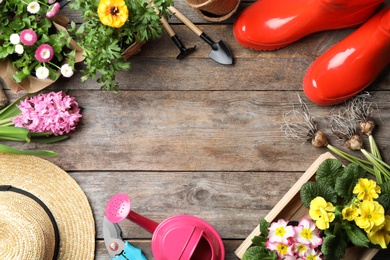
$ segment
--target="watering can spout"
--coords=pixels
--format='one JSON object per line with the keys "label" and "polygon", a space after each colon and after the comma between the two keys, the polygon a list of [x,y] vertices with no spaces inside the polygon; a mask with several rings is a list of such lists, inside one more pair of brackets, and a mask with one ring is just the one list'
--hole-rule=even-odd
{"label": "watering can spout", "polygon": [[159,224],[131,210],[131,199],[125,194],[117,194],[111,198],[107,204],[106,209],[106,216],[109,221],[113,223],[118,223],[122,221],[127,218],[128,219],[139,225],[149,232],[153,234],[158,225]]}

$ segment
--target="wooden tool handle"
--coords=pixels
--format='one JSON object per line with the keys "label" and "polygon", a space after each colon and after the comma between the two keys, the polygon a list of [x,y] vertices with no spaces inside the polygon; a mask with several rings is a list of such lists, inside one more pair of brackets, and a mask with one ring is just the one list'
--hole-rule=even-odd
{"label": "wooden tool handle", "polygon": [[[175,33],[173,29],[169,24],[165,17],[163,16],[161,16],[160,20],[162,24],[164,29],[165,29],[170,37],[172,37],[176,34]],[[150,1],[147,2],[152,6],[153,6],[156,13],[159,14],[159,10],[158,9],[153,2],[153,1],[148,0]]]}
{"label": "wooden tool handle", "polygon": [[175,34],[174,30],[172,28],[169,24],[165,17],[161,17],[161,19],[160,19],[162,23],[163,27],[167,32],[170,37],[173,37]]}
{"label": "wooden tool handle", "polygon": [[180,20],[188,27],[199,36],[203,33],[198,27],[194,24],[186,17],[181,13],[174,7],[173,6],[169,6],[168,9],[170,11]]}

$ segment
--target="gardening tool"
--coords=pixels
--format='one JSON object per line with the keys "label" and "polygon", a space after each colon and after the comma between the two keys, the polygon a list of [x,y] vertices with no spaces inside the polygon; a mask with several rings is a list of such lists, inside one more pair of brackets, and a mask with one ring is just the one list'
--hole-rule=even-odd
{"label": "gardening tool", "polygon": [[125,243],[121,237],[121,231],[120,227],[116,224],[111,222],[104,216],[103,223],[103,232],[104,240],[106,247],[111,259],[125,260],[129,259],[138,260],[147,260],[147,259],[139,248],[132,246],[127,240]]}
{"label": "gardening tool", "polygon": [[164,29],[165,29],[172,40],[178,48],[179,48],[180,52],[177,57],[177,59],[182,59],[194,51],[196,47],[196,44],[194,47],[190,48],[185,48],[184,44],[181,42],[179,38],[176,34],[173,29],[169,24],[165,17],[161,17],[161,21]]}
{"label": "gardening tool", "polygon": [[189,215],[176,215],[165,220],[159,224],[147,218],[142,216],[131,210],[131,199],[125,194],[117,194],[110,199],[106,207],[106,217],[110,222],[117,223],[127,218],[139,225],[149,232],[153,234],[152,239],[152,251],[156,260],[224,260],[225,253],[224,250],[224,245],[221,238],[213,227],[202,219]]}
{"label": "gardening tool", "polygon": [[229,65],[233,64],[233,60],[231,51],[230,50],[226,44],[221,39],[217,44],[201,30],[187,18],[173,6],[169,6],[168,9],[170,11],[180,20],[195,33],[203,40],[208,44],[210,45],[212,49],[210,53],[209,52],[209,57],[216,61],[217,62],[224,65]]}

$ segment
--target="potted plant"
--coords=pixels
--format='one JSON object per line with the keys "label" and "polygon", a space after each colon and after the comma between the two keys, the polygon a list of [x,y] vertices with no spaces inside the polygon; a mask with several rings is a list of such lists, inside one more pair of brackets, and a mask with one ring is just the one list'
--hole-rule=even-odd
{"label": "potted plant", "polygon": [[386,249],[390,242],[390,215],[385,213],[390,207],[390,203],[388,199],[390,195],[390,182],[386,182],[379,185],[375,180],[369,178],[368,174],[356,164],[350,164],[344,167],[338,159],[327,158],[322,162],[316,172],[315,180],[309,181],[303,184],[300,190],[300,196],[302,203],[307,209],[310,220],[304,218],[299,221],[298,227],[294,229],[285,221],[280,219],[271,223],[263,219],[260,224],[261,233],[252,239],[254,245],[246,250],[243,259],[250,260],[263,259],[267,256],[272,256],[276,259],[345,259],[346,250],[352,247]]}
{"label": "potted plant", "polygon": [[30,93],[36,92],[46,87],[56,81],[61,75],[65,77],[71,77],[73,74],[75,62],[82,61],[81,50],[71,38],[65,27],[68,22],[66,17],[56,16],[60,8],[60,3],[54,0],[43,1],[27,0],[22,1],[16,0],[0,0],[0,10],[1,14],[0,21],[0,75],[11,89],[15,92],[23,89]]}
{"label": "potted plant", "polygon": [[97,78],[97,82],[102,83],[101,89],[106,90],[118,90],[118,84],[115,78],[117,72],[121,70],[128,70],[130,67],[130,63],[126,61],[129,57],[138,52],[143,44],[149,40],[159,38],[162,34],[162,27],[160,19],[162,16],[168,17],[167,7],[173,5],[173,0],[102,0],[98,1],[94,0],[75,0],[69,7],[74,10],[81,10],[84,21],[78,28],[75,23],[71,23],[71,31],[76,37],[78,42],[84,51],[86,69],[82,71],[83,75],[81,80],[84,81],[90,78]]}

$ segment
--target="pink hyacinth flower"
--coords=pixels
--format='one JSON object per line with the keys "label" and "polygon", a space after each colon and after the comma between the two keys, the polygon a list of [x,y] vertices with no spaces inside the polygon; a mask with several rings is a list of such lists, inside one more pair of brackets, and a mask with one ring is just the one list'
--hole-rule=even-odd
{"label": "pink hyacinth flower", "polygon": [[50,62],[54,55],[54,49],[48,44],[41,44],[37,49],[35,53],[35,58],[40,62]]}
{"label": "pink hyacinth flower", "polygon": [[53,17],[59,12],[60,8],[60,3],[56,2],[55,4],[50,6],[49,10],[46,15],[46,17],[51,18]]}
{"label": "pink hyacinth flower", "polygon": [[27,46],[31,46],[35,44],[37,40],[37,35],[33,30],[29,29],[24,29],[20,34],[20,40],[23,44]]}
{"label": "pink hyacinth flower", "polygon": [[27,98],[23,101],[21,101],[18,107],[21,111],[21,114],[11,119],[16,127],[23,127],[33,132],[50,132],[57,136],[67,133],[75,129],[77,124],[82,116],[80,113],[80,109],[74,97],[69,96],[62,92],[51,92],[46,94],[41,94]]}

